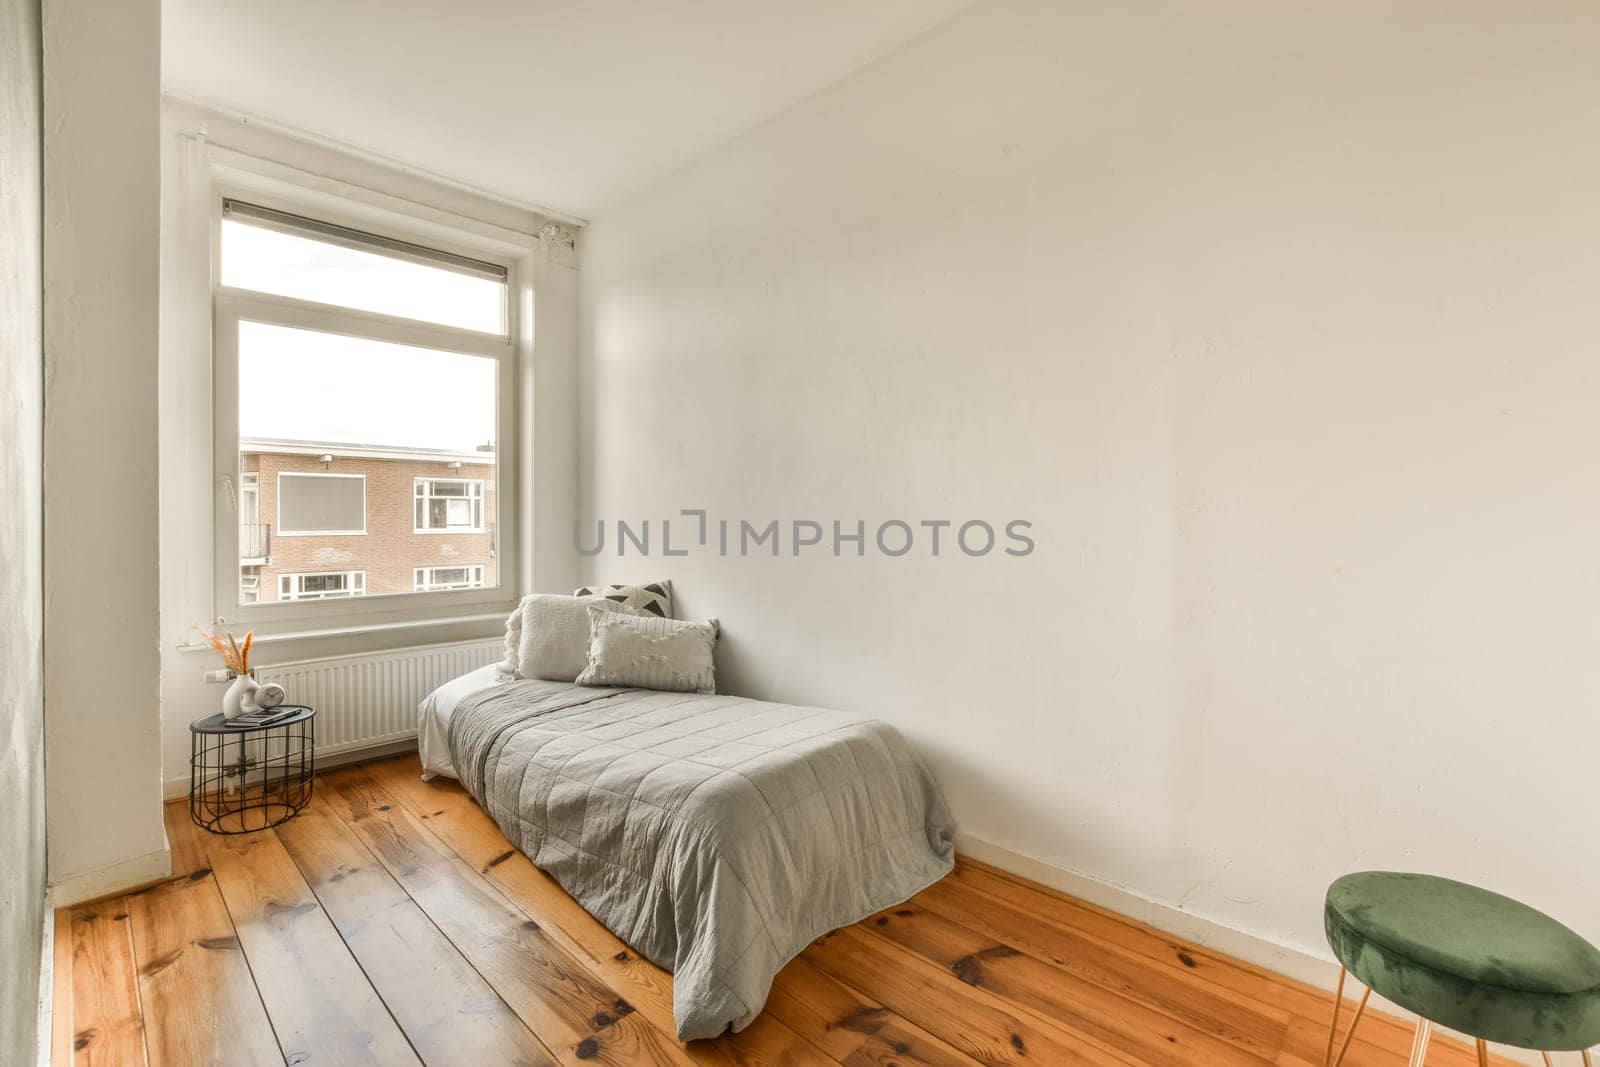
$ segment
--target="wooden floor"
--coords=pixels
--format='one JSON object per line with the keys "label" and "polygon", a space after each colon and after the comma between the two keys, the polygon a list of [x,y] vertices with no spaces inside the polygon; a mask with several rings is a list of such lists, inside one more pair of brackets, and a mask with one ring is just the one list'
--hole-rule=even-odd
{"label": "wooden floor", "polygon": [[[143,891],[62,910],[56,917],[55,1064],[628,1064],[1321,1064],[1332,996],[1241,964],[970,861],[910,902],[818,940],[779,974],[763,1014],[740,1034],[683,1046],[672,1037],[671,976],[636,956],[518,853],[457,785],[420,782],[414,755],[326,773],[309,808],[278,829],[239,837],[216,837],[192,827],[181,804],[166,810],[175,877]],[[1345,1062],[1358,1065],[1405,1064],[1411,1029],[1383,1015],[1368,1015]],[[1469,1067],[1477,1061],[1463,1046],[1437,1040],[1428,1061],[1433,1067]]]}

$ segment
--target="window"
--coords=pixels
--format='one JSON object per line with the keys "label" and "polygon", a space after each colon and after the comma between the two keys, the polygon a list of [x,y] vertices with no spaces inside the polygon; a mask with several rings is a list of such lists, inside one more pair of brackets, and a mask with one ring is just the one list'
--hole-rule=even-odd
{"label": "window", "polygon": [[[215,403],[218,470],[227,479],[232,513],[218,516],[217,614],[242,623],[369,613],[381,597],[417,597],[420,612],[425,604],[498,605],[505,595],[500,548],[515,536],[498,513],[502,493],[515,486],[514,472],[501,462],[501,434],[512,422],[517,343],[510,266],[475,252],[472,236],[436,244],[382,227],[308,215],[288,204],[261,203],[221,196],[216,202]],[[449,566],[439,567],[439,542],[417,534],[473,535],[450,540]],[[345,600],[343,607],[318,607],[325,600]],[[415,222],[438,233],[438,221]]]}
{"label": "window", "polygon": [[[242,568],[265,562],[268,556],[269,526],[260,521],[259,472],[247,471],[240,475],[239,512],[239,554]],[[241,603],[254,603],[258,600],[253,596],[247,598],[241,585]]]}
{"label": "window", "polygon": [[347,571],[343,572],[297,573],[279,575],[279,599],[285,601],[330,599],[365,595],[365,571]]}
{"label": "window", "polygon": [[364,474],[340,474],[313,472],[279,472],[277,496],[279,536],[333,536],[366,534],[366,480]]}
{"label": "window", "polygon": [[254,523],[259,521],[259,472],[247,471],[240,475],[240,517],[242,523]]}
{"label": "window", "polygon": [[414,589],[418,591],[480,588],[483,583],[483,567],[478,565],[466,566],[418,568],[414,570]]}
{"label": "window", "polygon": [[483,498],[483,482],[478,480],[454,479],[429,479],[417,478],[415,482],[414,530],[418,533],[441,532],[484,532]]}

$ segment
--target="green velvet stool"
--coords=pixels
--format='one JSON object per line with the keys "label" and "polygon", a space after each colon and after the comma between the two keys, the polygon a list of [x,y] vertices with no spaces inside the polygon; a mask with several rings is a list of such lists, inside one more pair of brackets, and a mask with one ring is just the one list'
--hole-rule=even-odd
{"label": "green velvet stool", "polygon": [[[1409,1062],[1422,1065],[1434,1023],[1477,1037],[1479,1064],[1487,1064],[1486,1040],[1544,1052],[1581,1050],[1584,1067],[1592,1067],[1587,1049],[1600,1042],[1600,951],[1558,921],[1507,897],[1449,879],[1419,874],[1374,871],[1346,875],[1330,885],[1324,907],[1327,940],[1342,965],[1324,1061],[1325,1067],[1341,1063],[1372,991],[1420,1016]],[[1346,972],[1367,986],[1336,1058],[1333,1047]]]}

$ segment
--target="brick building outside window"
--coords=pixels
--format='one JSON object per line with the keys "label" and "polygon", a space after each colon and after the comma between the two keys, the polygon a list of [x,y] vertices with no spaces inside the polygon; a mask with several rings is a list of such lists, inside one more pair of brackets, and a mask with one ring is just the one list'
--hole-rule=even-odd
{"label": "brick building outside window", "polygon": [[453,452],[302,441],[245,438],[240,443],[240,604],[253,604],[497,586],[495,538],[495,457],[493,451]]}

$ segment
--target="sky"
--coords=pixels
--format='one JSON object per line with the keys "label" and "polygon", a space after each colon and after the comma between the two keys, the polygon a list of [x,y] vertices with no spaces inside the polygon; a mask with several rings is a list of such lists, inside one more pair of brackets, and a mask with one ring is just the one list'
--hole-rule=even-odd
{"label": "sky", "polygon": [[468,451],[493,440],[495,433],[496,362],[490,358],[451,353],[246,321],[239,328],[240,436],[278,438]]}

